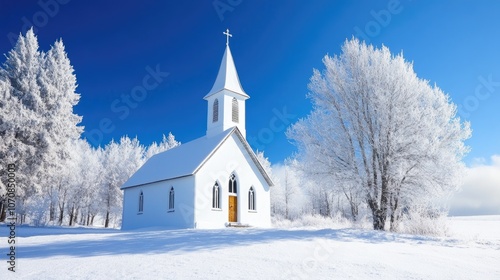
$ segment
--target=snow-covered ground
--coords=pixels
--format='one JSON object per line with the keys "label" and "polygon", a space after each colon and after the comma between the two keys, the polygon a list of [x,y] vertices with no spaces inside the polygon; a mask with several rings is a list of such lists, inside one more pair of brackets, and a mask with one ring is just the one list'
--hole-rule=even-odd
{"label": "snow-covered ground", "polygon": [[222,230],[148,230],[124,231],[101,229],[71,228],[37,228],[25,227],[17,228],[16,273],[9,272],[6,253],[8,232],[5,224],[0,227],[0,279],[225,279],[229,278],[236,279],[500,279],[500,216],[450,217],[450,237],[437,238],[379,232],[363,229],[324,229],[306,228],[284,229],[254,229],[230,228]]}

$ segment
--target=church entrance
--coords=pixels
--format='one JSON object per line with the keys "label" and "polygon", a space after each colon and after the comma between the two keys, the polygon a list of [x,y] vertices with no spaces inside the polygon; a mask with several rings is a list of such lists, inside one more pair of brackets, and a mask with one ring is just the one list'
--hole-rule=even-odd
{"label": "church entrance", "polygon": [[229,222],[237,222],[237,196],[229,196]]}

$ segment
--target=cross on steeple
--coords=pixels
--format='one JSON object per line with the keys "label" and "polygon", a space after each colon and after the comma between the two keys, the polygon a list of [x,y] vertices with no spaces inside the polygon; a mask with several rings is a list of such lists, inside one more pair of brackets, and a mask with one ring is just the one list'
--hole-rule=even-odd
{"label": "cross on steeple", "polygon": [[232,37],[232,34],[229,33],[229,29],[227,29],[224,33],[223,31],[224,36],[225,34],[227,38],[226,45],[230,44],[229,43],[229,37]]}

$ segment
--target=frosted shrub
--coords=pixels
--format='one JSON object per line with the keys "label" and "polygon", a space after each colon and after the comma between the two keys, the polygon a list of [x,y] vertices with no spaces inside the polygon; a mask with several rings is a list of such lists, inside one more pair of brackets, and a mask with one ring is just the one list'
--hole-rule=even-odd
{"label": "frosted shrub", "polygon": [[302,215],[295,219],[290,220],[286,219],[282,216],[272,216],[272,222],[274,227],[281,228],[302,228],[306,227],[311,228],[344,228],[352,226],[352,222],[344,217],[339,213],[338,213],[332,217],[326,217],[321,215],[313,214]]}
{"label": "frosted shrub", "polygon": [[48,217],[47,213],[48,205],[48,201],[40,196],[32,196],[25,205],[28,219],[26,220],[27,224],[35,226],[45,226],[48,222]]}
{"label": "frosted shrub", "polygon": [[401,219],[399,226],[396,230],[397,232],[417,235],[438,236],[446,236],[450,233],[447,224],[447,212],[433,209],[423,208],[418,208],[404,215]]}

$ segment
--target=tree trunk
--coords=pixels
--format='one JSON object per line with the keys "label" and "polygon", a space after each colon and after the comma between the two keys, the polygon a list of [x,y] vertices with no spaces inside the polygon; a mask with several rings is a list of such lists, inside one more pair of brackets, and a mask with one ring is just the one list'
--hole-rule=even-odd
{"label": "tree trunk", "polygon": [[79,208],[75,208],[74,215],[74,224],[77,224],[78,222],[78,216]]}
{"label": "tree trunk", "polygon": [[105,220],[105,228],[108,228],[109,224],[109,214],[110,216],[109,210],[107,210]]}
{"label": "tree trunk", "polygon": [[358,204],[357,206],[354,202],[350,201],[351,211],[353,221],[357,221],[357,217],[359,213]]}
{"label": "tree trunk", "polygon": [[106,199],[107,204],[105,222],[105,228],[108,228],[109,224],[110,209],[111,205],[111,198],[110,196],[111,184],[108,184],[108,191]]}
{"label": "tree trunk", "polygon": [[384,230],[385,224],[387,217],[388,212],[389,196],[390,195],[389,191],[388,180],[386,176],[382,176],[382,189],[380,203],[380,219],[381,225],[380,223],[381,228],[378,229],[383,230]]}
{"label": "tree trunk", "polygon": [[63,206],[59,205],[59,212],[60,210],[59,215],[58,224],[61,225],[62,225],[64,214],[65,203],[63,201],[62,205]]}
{"label": "tree trunk", "polygon": [[289,215],[288,196],[289,195],[285,194],[285,218],[288,219],[289,219]]}
{"label": "tree trunk", "polygon": [[374,230],[384,230],[385,223],[386,219],[386,215],[384,215],[384,212],[380,209],[379,208],[378,203],[374,200],[369,198],[368,203],[368,204],[372,212],[372,216],[373,226]]}
{"label": "tree trunk", "polygon": [[385,225],[386,217],[383,213],[383,211],[379,209],[376,209],[373,213],[373,222],[374,230],[384,230]]}
{"label": "tree trunk", "polygon": [[328,195],[325,191],[325,196],[326,210],[325,217],[331,217],[331,207]]}
{"label": "tree trunk", "polygon": [[55,220],[55,206],[53,201],[51,201],[49,207],[49,221],[51,221],[51,222]]}
{"label": "tree trunk", "polygon": [[393,232],[397,230],[396,221],[395,213],[393,211],[390,216],[390,231]]}
{"label": "tree trunk", "polygon": [[69,218],[70,218],[69,222],[69,226],[72,226],[73,225],[74,213],[74,206],[72,206],[72,207],[69,214]]}
{"label": "tree trunk", "polygon": [[0,222],[1,222],[5,221],[6,217],[6,214],[5,199],[2,198],[0,201]]}
{"label": "tree trunk", "polygon": [[[348,201],[350,205],[350,208],[353,221],[356,221],[359,213],[359,206],[356,202],[357,198],[351,193],[353,192],[349,192],[349,195],[344,189],[344,194]],[[340,196],[338,200],[338,206],[337,206],[340,210]]]}
{"label": "tree trunk", "polygon": [[390,231],[396,231],[397,229],[397,221],[398,219],[397,214],[398,202],[398,198],[393,194],[391,194],[390,201],[390,212],[391,210],[390,217]]}

